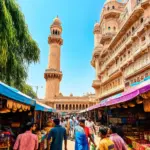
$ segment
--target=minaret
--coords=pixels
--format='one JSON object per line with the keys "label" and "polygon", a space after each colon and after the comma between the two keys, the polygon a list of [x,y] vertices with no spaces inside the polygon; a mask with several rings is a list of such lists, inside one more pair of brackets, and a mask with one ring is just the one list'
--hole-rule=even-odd
{"label": "minaret", "polygon": [[60,70],[60,56],[61,46],[63,43],[63,39],[61,37],[62,30],[61,23],[58,17],[56,17],[53,22],[50,28],[51,33],[49,37],[48,38],[48,43],[50,48],[49,52],[48,63],[48,69],[46,69],[44,76],[44,77],[46,80],[46,91],[45,98],[46,100],[50,100],[59,95],[60,83],[60,82],[62,78],[62,72]]}

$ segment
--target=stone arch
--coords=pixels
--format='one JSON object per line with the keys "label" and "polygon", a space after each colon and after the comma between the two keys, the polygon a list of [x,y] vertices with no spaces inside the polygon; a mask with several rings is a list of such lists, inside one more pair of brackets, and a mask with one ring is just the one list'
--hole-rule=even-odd
{"label": "stone arch", "polygon": [[79,106],[78,108],[78,104],[76,104],[76,110],[78,110]]}
{"label": "stone arch", "polygon": [[62,110],[64,110],[64,103],[62,106]]}
{"label": "stone arch", "polygon": [[85,109],[84,104],[82,105],[82,109]]}
{"label": "stone arch", "polygon": [[70,103],[69,108],[69,110],[72,110],[72,105]]}
{"label": "stone arch", "polygon": [[60,111],[62,109],[60,103],[58,106]]}
{"label": "stone arch", "polygon": [[88,105],[86,103],[86,108],[88,108]]}
{"label": "stone arch", "polygon": [[80,107],[82,107],[80,103],[79,108],[79,110],[83,109]]}
{"label": "stone arch", "polygon": [[68,104],[66,104],[65,109],[68,110]]}
{"label": "stone arch", "polygon": [[75,105],[73,103],[73,110],[75,110]]}

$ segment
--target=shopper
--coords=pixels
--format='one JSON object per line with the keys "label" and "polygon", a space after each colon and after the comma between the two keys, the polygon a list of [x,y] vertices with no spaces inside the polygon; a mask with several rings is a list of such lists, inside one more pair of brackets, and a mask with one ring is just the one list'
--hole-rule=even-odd
{"label": "shopper", "polygon": [[[54,121],[55,127],[51,129],[51,130],[48,136],[48,140],[50,142],[48,142],[49,144],[48,144],[50,148],[50,150],[62,150],[63,140],[64,138],[64,142],[65,150],[67,150],[67,140],[66,129],[61,126],[60,125],[60,120],[58,119],[54,119]],[[50,143],[51,139],[52,140],[51,145]]]}
{"label": "shopper", "polygon": [[79,123],[80,125],[75,127],[75,150],[89,150],[88,138],[90,138],[90,139],[96,148],[96,145],[93,140],[93,139],[90,134],[89,129],[89,128],[85,126],[85,120],[83,119],[79,121]]}
{"label": "shopper", "polygon": [[116,150],[114,148],[114,144],[112,140],[110,140],[107,136],[108,129],[105,127],[101,127],[99,130],[100,137],[101,139],[99,145],[98,150]]}
{"label": "shopper", "polygon": [[91,118],[89,118],[86,126],[89,128],[90,132],[90,133],[92,136],[94,140],[94,134],[96,134],[96,130],[95,125]]}
{"label": "shopper", "polygon": [[110,139],[114,142],[114,146],[115,150],[127,150],[127,148],[126,144],[122,138],[117,134],[117,127],[114,125],[110,125],[109,128]]}
{"label": "shopper", "polygon": [[16,141],[14,146],[13,149],[14,150],[37,150],[38,148],[38,139],[37,135],[33,134],[32,132],[36,129],[36,125],[30,122],[29,121],[26,125],[26,132],[22,134],[19,134]]}

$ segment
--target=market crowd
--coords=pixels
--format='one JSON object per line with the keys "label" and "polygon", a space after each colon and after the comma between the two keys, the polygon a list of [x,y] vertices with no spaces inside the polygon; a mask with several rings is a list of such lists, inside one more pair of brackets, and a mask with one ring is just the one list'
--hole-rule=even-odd
{"label": "market crowd", "polygon": [[[64,142],[64,149],[67,150],[71,150],[67,144],[67,140],[71,140],[75,141],[75,145],[74,149],[77,150],[127,150],[127,146],[123,139],[123,135],[118,132],[118,129],[116,125],[111,125],[108,127],[104,126],[100,126],[97,133],[94,122],[89,118],[88,119],[76,117],[68,117],[59,119],[57,118],[52,120],[51,117],[48,121],[49,131],[47,138],[48,148],[46,149],[51,150],[62,150],[63,146],[63,140]],[[38,150],[38,138],[36,134],[34,134],[37,126],[38,125],[31,122],[26,123],[26,131],[23,133],[18,135],[17,139],[14,145],[13,150]],[[99,135],[100,139],[98,145],[96,145],[95,140],[96,135]]]}

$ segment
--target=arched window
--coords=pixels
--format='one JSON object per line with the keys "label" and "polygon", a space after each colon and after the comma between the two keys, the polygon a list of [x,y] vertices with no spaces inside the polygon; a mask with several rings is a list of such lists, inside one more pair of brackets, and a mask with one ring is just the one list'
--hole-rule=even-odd
{"label": "arched window", "polygon": [[57,30],[55,30],[55,35],[57,35]]}
{"label": "arched window", "polygon": [[68,104],[67,104],[65,109],[68,110]]}
{"label": "arched window", "polygon": [[108,5],[107,10],[110,10],[110,7]]}
{"label": "arched window", "polygon": [[81,105],[80,103],[79,108],[81,111]]}
{"label": "arched window", "polygon": [[69,110],[73,109],[72,108],[71,103],[69,106]]}
{"label": "arched window", "polygon": [[111,27],[108,27],[108,30],[111,30]]}
{"label": "arched window", "polygon": [[115,9],[115,6],[112,6],[112,9]]}
{"label": "arched window", "polygon": [[61,110],[61,105],[59,103],[59,110]]}
{"label": "arched window", "polygon": [[142,24],[144,20],[142,17],[140,21]]}
{"label": "arched window", "polygon": [[86,108],[88,108],[88,105],[86,105]]}
{"label": "arched window", "polygon": [[75,110],[75,105],[73,105],[73,110]]}
{"label": "arched window", "polygon": [[115,30],[113,31],[116,31],[116,27],[112,28]]}
{"label": "arched window", "polygon": [[84,103],[82,107],[84,109],[85,108],[84,105]]}
{"label": "arched window", "polygon": [[134,32],[135,28],[133,26],[132,28],[132,32]]}
{"label": "arched window", "polygon": [[76,110],[78,110],[78,104],[76,104]]}
{"label": "arched window", "polygon": [[62,105],[62,110],[64,110],[64,105]]}

